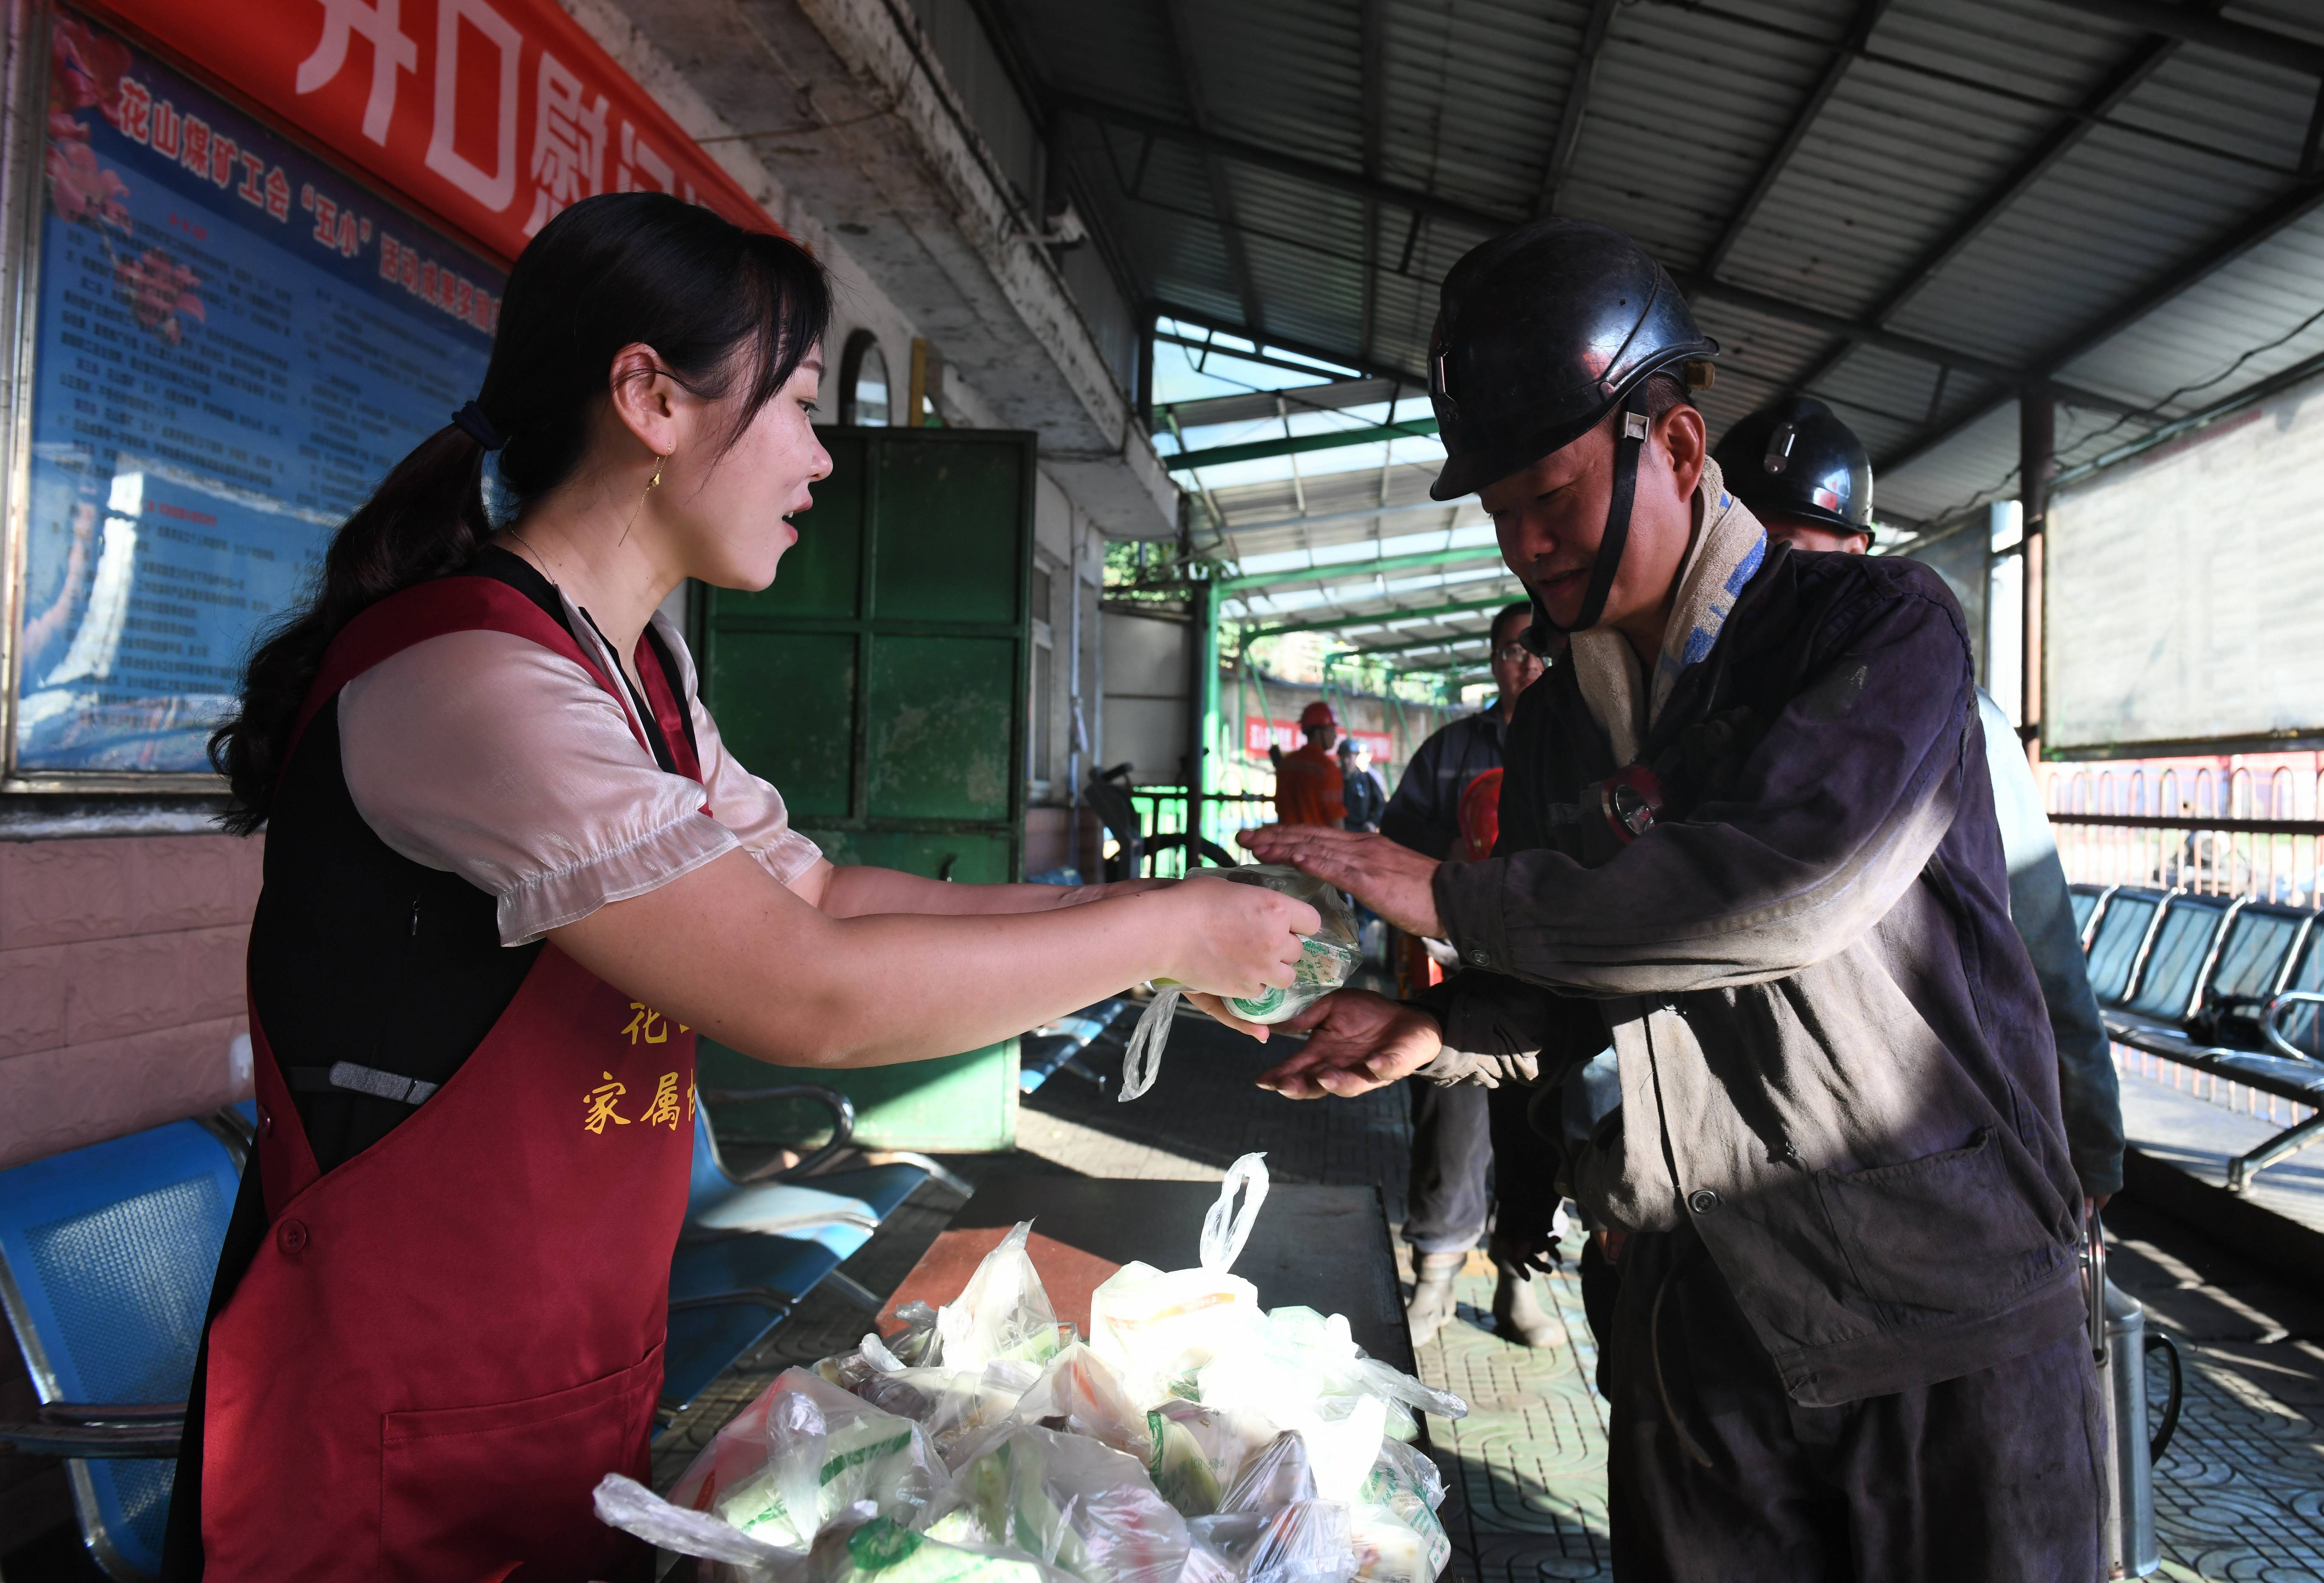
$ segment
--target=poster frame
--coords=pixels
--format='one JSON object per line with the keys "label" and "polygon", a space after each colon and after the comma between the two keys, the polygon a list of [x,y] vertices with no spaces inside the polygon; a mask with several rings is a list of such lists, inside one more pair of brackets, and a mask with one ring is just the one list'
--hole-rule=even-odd
{"label": "poster frame", "polygon": [[[50,53],[59,0],[9,0],[4,145],[0,145],[0,268],[7,278],[0,298],[0,793],[216,799],[228,790],[223,776],[204,772],[22,770],[17,764],[19,635],[29,549],[33,400],[38,370]],[[505,273],[512,263],[467,233],[413,207],[401,191],[360,171],[265,107],[168,48],[101,3],[83,0],[73,7],[328,169],[378,205],[407,218],[418,229]]]}

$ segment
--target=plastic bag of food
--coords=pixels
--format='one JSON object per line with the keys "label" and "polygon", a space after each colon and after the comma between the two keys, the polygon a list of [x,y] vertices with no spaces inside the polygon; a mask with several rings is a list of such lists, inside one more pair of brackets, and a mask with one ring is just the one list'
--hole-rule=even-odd
{"label": "plastic bag of food", "polygon": [[[1353,913],[1342,893],[1326,883],[1286,866],[1249,865],[1212,871],[1214,876],[1236,883],[1260,885],[1310,903],[1323,920],[1316,932],[1301,936],[1302,952],[1294,967],[1295,983],[1286,988],[1268,986],[1251,998],[1228,998],[1224,1004],[1231,1013],[1247,1022],[1268,1024],[1284,1022],[1345,984],[1361,965],[1361,949]],[[1156,994],[1135,1026],[1126,1047],[1120,1102],[1137,1099],[1152,1086],[1184,987],[1167,980],[1156,980]]]}
{"label": "plastic bag of food", "polygon": [[[1169,1273],[1133,1261],[1097,1288],[1092,1298],[1091,1349],[1119,1375],[1133,1405],[1149,1410],[1172,1398],[1199,1399],[1194,1377],[1213,1359],[1250,1349],[1264,1333],[1265,1320],[1253,1284],[1230,1273],[1266,1195],[1268,1181],[1262,1153],[1240,1157],[1225,1175],[1219,1199],[1205,1218],[1199,1267]],[[1243,1190],[1241,1208],[1232,1207],[1239,1189]]]}
{"label": "plastic bag of food", "polygon": [[[1269,1310],[1265,1328],[1240,1348],[1215,1358],[1194,1383],[1204,1403],[1236,1407],[1264,1414],[1283,1427],[1306,1426],[1314,1409],[1333,1423],[1349,1417],[1349,1410],[1320,1405],[1334,1398],[1375,1398],[1382,1404],[1385,1433],[1407,1441],[1417,1434],[1413,1411],[1433,1412],[1453,1420],[1466,1415],[1466,1402],[1364,1355],[1355,1344],[1344,1316],[1324,1316],[1303,1306]],[[1360,1478],[1370,1459],[1367,1455],[1360,1466],[1344,1468],[1344,1478]]]}
{"label": "plastic bag of food", "polygon": [[934,1319],[937,1351],[926,1361],[954,1372],[980,1370],[997,1359],[1044,1365],[1065,1345],[1054,1310],[1027,1249],[1030,1221],[1018,1224],[981,1263],[957,1299],[938,1310]]}
{"label": "plastic bag of food", "polygon": [[1391,1441],[1385,1443],[1351,1511],[1351,1535],[1358,1563],[1358,1575],[1368,1583],[1434,1583],[1449,1561],[1452,1547],[1436,1514],[1445,1492],[1435,1465],[1416,1449]]}
{"label": "plastic bag of food", "polygon": [[1113,1449],[1142,1458],[1148,1454],[1150,1439],[1145,1416],[1130,1402],[1116,1373],[1083,1343],[1075,1342],[1053,1357],[1038,1379],[1023,1394],[1010,1414],[1017,1421],[1035,1423],[1047,1429],[1091,1437]]}
{"label": "plastic bag of food", "polygon": [[794,1553],[804,1553],[827,1523],[861,1504],[862,1517],[885,1516],[910,1525],[946,1483],[943,1466],[919,1425],[880,1409],[803,1368],[788,1369],[707,1445],[669,1493],[672,1505],[716,1517],[751,1538]]}
{"label": "plastic bag of food", "polygon": [[1087,1438],[1018,1422],[976,1439],[944,1500],[932,1508],[922,1531],[944,1542],[1005,1546],[1028,1553],[1085,1583],[1176,1583],[1189,1546],[1185,1519],[1161,1499],[1139,1460]]}
{"label": "plastic bag of food", "polygon": [[816,1547],[801,1579],[795,1563],[787,1583],[1061,1583],[1060,1577],[1028,1555],[992,1546],[954,1543],[879,1519],[843,1535],[830,1534]]}
{"label": "plastic bag of food", "polygon": [[637,1482],[619,1474],[607,1474],[594,1491],[594,1507],[600,1520],[663,1550],[720,1564],[710,1575],[725,1583],[775,1583],[778,1564],[796,1561],[797,1557],[773,1545],[751,1538],[720,1519],[669,1504]]}
{"label": "plastic bag of food", "polygon": [[927,1434],[932,1447],[949,1467],[955,1459],[958,1446],[965,1438],[1006,1421],[1040,1374],[1035,1365],[1014,1360],[996,1360],[981,1370],[951,1371],[937,1367],[907,1369],[890,1373],[873,1370],[856,1385],[853,1393],[880,1409],[918,1423]]}
{"label": "plastic bag of food", "polygon": [[1147,1412],[1149,1444],[1147,1466],[1158,1491],[1173,1507],[1190,1518],[1210,1514],[1219,1508],[1225,1491],[1254,1451],[1272,1441],[1279,1431],[1274,1424],[1256,1416],[1175,1398]]}
{"label": "plastic bag of food", "polygon": [[1308,1500],[1262,1511],[1223,1512],[1189,1523],[1191,1549],[1181,1583],[1347,1583],[1357,1569],[1347,1509],[1329,1501]]}

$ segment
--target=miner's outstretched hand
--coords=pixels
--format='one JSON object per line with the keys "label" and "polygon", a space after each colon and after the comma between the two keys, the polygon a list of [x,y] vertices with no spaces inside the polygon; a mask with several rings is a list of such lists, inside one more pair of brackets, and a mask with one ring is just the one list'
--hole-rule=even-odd
{"label": "miner's outstretched hand", "polygon": [[1382,836],[1319,826],[1274,825],[1239,832],[1237,839],[1266,863],[1286,864],[1351,893],[1388,921],[1408,933],[1425,938],[1443,938],[1433,891],[1433,879],[1441,864]]}
{"label": "miner's outstretched hand", "polygon": [[1259,1084],[1291,1098],[1351,1097],[1375,1090],[1416,1071],[1434,1059],[1442,1048],[1441,1030],[1434,1018],[1368,991],[1342,989],[1277,1027],[1282,1032],[1307,1033],[1303,1048],[1258,1078]]}

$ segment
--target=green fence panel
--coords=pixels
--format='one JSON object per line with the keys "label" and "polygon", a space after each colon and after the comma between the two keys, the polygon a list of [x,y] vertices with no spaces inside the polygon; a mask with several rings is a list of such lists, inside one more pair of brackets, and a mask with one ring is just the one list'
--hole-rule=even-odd
{"label": "green fence panel", "polygon": [[[736,758],[781,790],[797,825],[836,863],[874,865],[964,883],[1007,883],[1021,876],[1035,438],[1027,433],[956,430],[834,429],[818,430],[835,460],[773,586],[754,595],[707,589],[700,612],[704,698]],[[1018,1050],[1014,1041],[938,1060],[862,1071],[819,1073],[772,1068],[706,1043],[703,1087],[758,1087],[788,1080],[826,1082],[856,1100],[859,1137],[870,1146],[958,1151],[1007,1148],[1014,1143]],[[713,1107],[722,1134],[776,1140],[798,1139],[820,1125],[812,1112],[771,1106]]]}

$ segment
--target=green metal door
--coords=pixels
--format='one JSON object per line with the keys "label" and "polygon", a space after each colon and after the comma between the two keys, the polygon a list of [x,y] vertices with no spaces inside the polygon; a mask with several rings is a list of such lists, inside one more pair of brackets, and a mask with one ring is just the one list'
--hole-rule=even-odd
{"label": "green metal door", "polygon": [[[1032,433],[982,430],[834,428],[818,431],[835,461],[772,587],[756,595],[708,589],[699,642],[704,699],[737,760],[781,791],[794,823],[838,864],[869,864],[960,882],[1010,882],[1020,876],[1029,641],[1028,609],[1036,450]],[[704,1088],[761,1086],[790,1079],[830,1083],[856,1100],[858,1138],[873,1146],[962,1151],[1010,1147],[1016,1115],[1018,1047],[1015,1041],[930,1062],[838,1074],[777,1069],[711,1043],[702,1057]],[[814,1113],[763,1105],[716,1111],[723,1134],[789,1139],[815,1125]]]}

